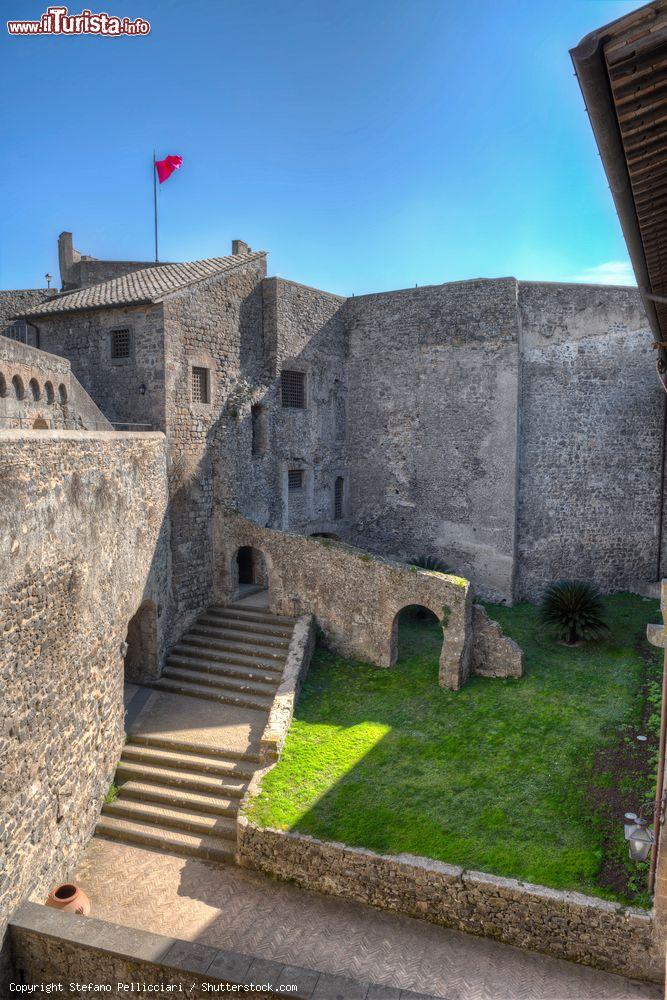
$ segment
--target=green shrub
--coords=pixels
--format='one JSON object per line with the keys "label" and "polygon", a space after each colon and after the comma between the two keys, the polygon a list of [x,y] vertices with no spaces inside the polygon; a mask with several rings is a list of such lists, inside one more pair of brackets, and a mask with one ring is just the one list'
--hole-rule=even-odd
{"label": "green shrub", "polygon": [[604,619],[604,608],[600,594],[594,586],[581,581],[561,581],[553,584],[546,590],[540,610],[541,621],[550,629],[559,640],[569,644],[574,644],[582,640],[590,640],[599,638],[609,629]]}

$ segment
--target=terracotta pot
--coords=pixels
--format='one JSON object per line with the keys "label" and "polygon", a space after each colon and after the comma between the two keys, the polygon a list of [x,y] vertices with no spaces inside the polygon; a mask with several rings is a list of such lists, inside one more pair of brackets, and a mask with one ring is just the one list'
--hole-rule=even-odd
{"label": "terracotta pot", "polygon": [[82,915],[89,915],[91,910],[91,903],[85,892],[79,887],[73,884],[69,883],[58,886],[50,892],[46,902],[47,906]]}

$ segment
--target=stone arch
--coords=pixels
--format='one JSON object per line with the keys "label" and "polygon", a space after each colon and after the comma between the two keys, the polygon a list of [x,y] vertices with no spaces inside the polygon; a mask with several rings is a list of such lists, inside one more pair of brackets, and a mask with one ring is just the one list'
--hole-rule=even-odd
{"label": "stone arch", "polygon": [[271,581],[271,562],[264,551],[252,545],[242,545],[237,548],[232,558],[231,570],[232,592],[236,597],[240,597],[244,588],[253,588],[265,590],[269,590]]}
{"label": "stone arch", "polygon": [[55,399],[54,387],[51,381],[46,381],[44,387],[46,398],[46,402],[49,404],[53,404]]}
{"label": "stone arch", "polygon": [[32,429],[48,429],[49,426],[46,420],[40,415],[33,421]]}
{"label": "stone arch", "polygon": [[12,384],[15,396],[18,400],[23,400],[25,396],[25,389],[23,381],[19,375],[15,375],[12,379]]}
{"label": "stone arch", "polygon": [[39,384],[36,378],[34,377],[30,379],[28,387],[30,395],[33,401],[38,401],[41,397],[41,392]]}
{"label": "stone arch", "polygon": [[144,600],[128,623],[126,640],[127,648],[124,659],[125,680],[139,682],[158,677],[157,607],[152,600]]}
{"label": "stone arch", "polygon": [[396,612],[392,621],[389,651],[389,666],[393,667],[396,663],[398,656],[398,643],[399,621],[401,615],[405,610],[410,608],[421,609],[431,613],[435,618],[443,631],[443,638],[439,660],[439,680],[440,686],[449,686],[444,679],[448,676],[449,668],[449,659],[446,648],[446,627],[443,617],[443,608],[438,608],[430,604],[415,600],[414,602],[403,604]]}
{"label": "stone arch", "polygon": [[59,402],[63,405],[67,403],[68,398],[67,389],[64,383],[61,383],[58,388],[58,394]]}
{"label": "stone arch", "polygon": [[6,378],[4,373],[0,372],[0,398],[5,398],[8,394],[8,390]]}

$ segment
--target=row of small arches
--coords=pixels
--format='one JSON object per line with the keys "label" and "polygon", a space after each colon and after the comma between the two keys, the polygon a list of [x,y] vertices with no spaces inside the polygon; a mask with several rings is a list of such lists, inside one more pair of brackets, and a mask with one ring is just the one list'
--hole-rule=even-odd
{"label": "row of small arches", "polygon": [[[44,395],[47,404],[53,404],[56,400],[56,391],[52,382],[47,380],[42,388],[36,378],[31,378],[28,384],[27,392],[22,378],[18,375],[14,375],[9,386],[3,373],[0,371],[0,398],[7,397],[11,393],[19,400],[29,399],[35,401],[40,401]],[[58,401],[62,406],[68,402],[67,389],[64,383],[59,383],[57,390]]]}

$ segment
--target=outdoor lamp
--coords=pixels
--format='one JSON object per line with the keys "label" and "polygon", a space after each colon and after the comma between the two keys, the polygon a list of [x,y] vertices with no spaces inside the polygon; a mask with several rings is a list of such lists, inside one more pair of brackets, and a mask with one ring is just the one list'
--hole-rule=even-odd
{"label": "outdoor lamp", "polygon": [[637,813],[632,812],[628,812],[624,814],[624,835],[626,840],[629,839],[630,831],[635,825],[638,819]]}
{"label": "outdoor lamp", "polygon": [[652,831],[647,828],[647,821],[640,817],[634,826],[632,826],[627,837],[629,845],[629,856],[631,860],[638,861],[644,861],[646,860],[653,845],[654,840]]}

